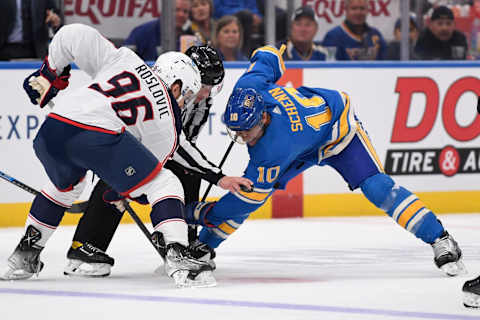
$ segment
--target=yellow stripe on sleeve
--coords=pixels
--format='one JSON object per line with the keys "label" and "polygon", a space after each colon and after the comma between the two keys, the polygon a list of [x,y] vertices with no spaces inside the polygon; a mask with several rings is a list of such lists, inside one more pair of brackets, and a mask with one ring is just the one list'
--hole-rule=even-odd
{"label": "yellow stripe on sleeve", "polygon": [[270,193],[269,192],[265,193],[253,192],[249,192],[239,191],[238,193],[245,198],[256,201],[263,201],[268,197]]}

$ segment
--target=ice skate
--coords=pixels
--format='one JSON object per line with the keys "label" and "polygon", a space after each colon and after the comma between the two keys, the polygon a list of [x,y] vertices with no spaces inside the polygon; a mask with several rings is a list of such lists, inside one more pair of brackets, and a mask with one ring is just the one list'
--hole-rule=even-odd
{"label": "ice skate", "polygon": [[111,268],[114,264],[114,259],[106,254],[106,253],[87,242],[83,243],[75,242],[74,243],[67,253],[68,262],[64,269],[64,275],[84,277],[105,277],[110,275]]}
{"label": "ice skate", "polygon": [[479,308],[480,306],[480,276],[475,279],[471,280],[465,282],[462,289],[463,293],[463,300],[464,306],[472,308]]}
{"label": "ice skate", "polygon": [[213,259],[217,256],[214,250],[209,246],[208,245],[201,242],[198,239],[190,243],[189,248],[190,253],[195,259],[206,262],[211,266],[212,270],[216,270],[216,265]]}
{"label": "ice skate", "polygon": [[207,262],[200,261],[191,256],[191,255],[186,247],[178,243],[172,243],[166,246],[166,253],[164,266],[166,274],[170,277],[174,279],[176,286],[180,288],[185,287],[194,287],[198,288],[203,287],[211,287],[216,285],[216,279],[213,277],[212,268]]}
{"label": "ice skate", "polygon": [[444,271],[447,275],[451,276],[455,276],[467,273],[466,269],[462,261],[462,253],[457,243],[450,234],[446,230],[432,245],[434,252],[434,261],[437,267]]}
{"label": "ice skate", "polygon": [[42,261],[40,261],[40,253],[44,248],[35,244],[41,239],[41,232],[31,225],[27,227],[25,234],[22,238],[12,254],[8,259],[8,264],[6,270],[0,275],[0,279],[7,280],[17,280],[28,279],[37,274],[42,270],[44,265]]}

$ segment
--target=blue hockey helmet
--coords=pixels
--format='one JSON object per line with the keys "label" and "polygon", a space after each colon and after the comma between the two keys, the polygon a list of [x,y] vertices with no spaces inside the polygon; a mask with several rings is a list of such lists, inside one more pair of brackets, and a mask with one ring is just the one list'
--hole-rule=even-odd
{"label": "blue hockey helmet", "polygon": [[263,97],[252,88],[236,88],[230,96],[223,118],[224,122],[229,129],[233,131],[245,131],[249,130],[259,123],[265,110],[265,107]]}

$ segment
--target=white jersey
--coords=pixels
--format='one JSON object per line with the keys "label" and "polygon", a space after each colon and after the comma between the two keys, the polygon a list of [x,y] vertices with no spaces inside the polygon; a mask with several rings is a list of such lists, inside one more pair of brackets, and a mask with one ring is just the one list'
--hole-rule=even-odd
{"label": "white jersey", "polygon": [[181,125],[175,115],[170,97],[166,86],[156,74],[134,52],[127,48],[117,49],[96,30],[88,26],[79,24],[71,24],[61,28],[50,45],[48,59],[51,67],[55,69],[59,75],[64,67],[71,63],[75,63],[78,67],[92,77],[92,81],[86,85],[56,98],[52,116],[80,127],[90,126],[102,131],[119,133],[126,129],[144,144],[163,164],[175,150],[177,143],[177,130]]}

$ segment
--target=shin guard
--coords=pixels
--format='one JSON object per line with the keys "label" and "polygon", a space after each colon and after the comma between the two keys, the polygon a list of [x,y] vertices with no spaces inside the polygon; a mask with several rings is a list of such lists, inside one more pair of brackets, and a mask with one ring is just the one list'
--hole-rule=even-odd
{"label": "shin guard", "polygon": [[184,218],[184,207],[183,202],[175,198],[168,198],[154,204],[150,215],[155,231],[158,231],[162,233],[166,244],[177,242],[185,246],[188,246],[188,228]]}
{"label": "shin guard", "polygon": [[35,198],[33,202],[28,216],[26,221],[25,228],[28,228],[29,225],[33,226],[40,231],[41,235],[41,239],[38,241],[37,245],[44,247],[47,241],[56,229],[58,226],[64,214],[66,208],[56,204],[48,199],[42,194],[38,194]]}

